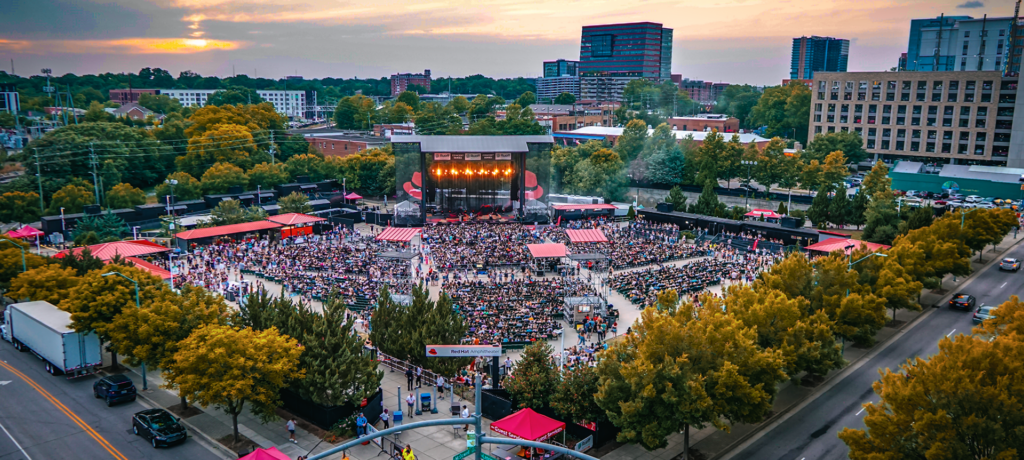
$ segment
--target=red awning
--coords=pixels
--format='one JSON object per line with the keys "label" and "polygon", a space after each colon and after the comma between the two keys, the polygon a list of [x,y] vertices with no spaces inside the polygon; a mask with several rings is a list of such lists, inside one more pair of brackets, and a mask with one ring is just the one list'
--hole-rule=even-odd
{"label": "red awning", "polygon": [[176,238],[187,240],[231,235],[236,234],[255,232],[261,230],[273,229],[283,227],[280,224],[267,221],[253,222],[190,230],[175,234]]}
{"label": "red awning", "polygon": [[[161,245],[145,240],[131,240],[127,241],[119,241],[88,246],[91,255],[105,261],[110,259],[117,255],[124,257],[132,257],[160,253],[170,251],[171,249]],[[86,248],[75,248],[68,250],[62,251],[54,255],[55,258],[62,258],[70,253],[79,254]]]}
{"label": "red awning", "polygon": [[269,216],[268,221],[284,225],[297,225],[325,221],[326,219],[299,213],[289,213],[270,217]]}
{"label": "red awning", "polygon": [[782,217],[781,215],[771,210],[759,209],[754,209],[744,216],[751,217],[760,217],[778,219]]}
{"label": "red awning", "polygon": [[350,193],[344,196],[345,199],[351,199],[349,200],[356,199],[354,200],[362,199],[363,197],[353,192]]}
{"label": "red awning", "polygon": [[810,251],[814,251],[826,253],[830,253],[838,250],[848,254],[853,251],[866,248],[871,251],[876,251],[890,248],[890,246],[858,240],[838,238],[832,238],[807,246],[803,249]]}
{"label": "red awning", "polygon": [[265,448],[260,448],[245,456],[240,458],[240,460],[291,460],[291,458],[278,450],[277,448],[272,446],[272,447],[264,449]]}
{"label": "red awning", "polygon": [[601,230],[597,229],[586,229],[582,230],[566,230],[566,233],[570,239],[570,242],[575,243],[607,242],[608,240]]}
{"label": "red awning", "polygon": [[556,204],[551,206],[556,210],[561,210],[565,211],[574,210],[613,210],[618,208],[614,205],[608,204]]}
{"label": "red awning", "polygon": [[15,238],[30,238],[45,235],[45,233],[32,227],[28,226],[25,226],[20,229],[9,231],[8,236]]}
{"label": "red awning", "polygon": [[549,243],[547,244],[528,244],[527,246],[534,258],[549,258],[566,257],[566,248],[564,244],[554,243]]}
{"label": "red awning", "polygon": [[158,266],[135,257],[128,257],[125,259],[133,263],[137,268],[159,277],[164,280],[168,280],[172,277],[171,272]]}
{"label": "red awning", "polygon": [[418,234],[423,230],[420,228],[410,228],[388,227],[377,236],[375,240],[382,241],[390,241],[409,242]]}
{"label": "red awning", "polygon": [[544,441],[563,431],[565,427],[565,423],[553,419],[526,408],[491,424],[490,429],[509,438],[531,441]]}

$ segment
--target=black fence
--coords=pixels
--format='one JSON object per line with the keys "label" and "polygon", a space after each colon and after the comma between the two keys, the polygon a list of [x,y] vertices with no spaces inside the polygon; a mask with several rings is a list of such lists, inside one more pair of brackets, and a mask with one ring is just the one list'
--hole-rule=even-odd
{"label": "black fence", "polygon": [[506,390],[500,389],[483,389],[481,392],[482,403],[481,414],[485,417],[493,421],[499,420],[515,412],[514,407]]}
{"label": "black fence", "polygon": [[[493,421],[497,421],[518,411],[518,409],[507,391],[502,389],[485,389],[481,391],[482,403],[481,412],[483,416]],[[611,423],[606,421],[596,424],[594,430],[566,420],[566,433],[573,438],[582,440],[589,436],[594,435],[594,447],[599,447],[615,439],[620,430]],[[556,420],[564,421],[552,408],[533,408],[536,412]]]}
{"label": "black fence", "polygon": [[283,405],[286,410],[294,415],[307,421],[325,430],[329,429],[338,422],[360,412],[370,421],[377,421],[382,411],[381,403],[383,396],[383,391],[379,387],[377,392],[359,405],[325,406],[301,397],[297,392],[287,388],[282,390],[280,394]]}

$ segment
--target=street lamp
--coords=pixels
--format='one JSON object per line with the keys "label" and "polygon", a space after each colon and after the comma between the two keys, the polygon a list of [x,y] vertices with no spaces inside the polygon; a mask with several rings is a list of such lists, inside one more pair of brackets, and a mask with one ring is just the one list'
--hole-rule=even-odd
{"label": "street lamp", "polygon": [[25,256],[25,252],[24,248],[13,241],[6,239],[5,239],[0,240],[0,241],[4,241],[9,243],[13,245],[18,248],[21,252],[22,257],[23,273],[27,271],[27,268]]}
{"label": "street lamp", "polygon": [[745,208],[749,208],[748,204],[750,183],[751,177],[751,170],[752,166],[756,166],[758,162],[754,161],[750,161],[744,160],[740,162],[748,167],[748,179],[746,184],[745,195]]}
{"label": "street lamp", "polygon": [[[102,274],[101,277],[106,277],[112,275],[117,275],[127,280],[132,282],[134,284],[135,292],[136,307],[141,308],[140,302],[138,282],[131,278],[117,271],[112,271],[107,273]],[[141,367],[142,372],[143,384],[143,390],[148,390],[148,383],[146,377],[146,366],[144,361]]]}
{"label": "street lamp", "polygon": [[167,199],[168,215],[172,217],[172,221],[169,228],[170,232],[170,236],[172,240],[172,243],[176,243],[174,236],[174,233],[176,221],[176,212],[173,212],[174,201],[174,185],[178,185],[178,181],[174,179],[168,179],[164,182],[169,185],[171,193]]}
{"label": "street lamp", "polygon": [[61,232],[62,237],[61,239],[62,249],[66,249],[66,228],[64,212],[65,208],[61,206],[60,211],[62,227],[62,234]]}

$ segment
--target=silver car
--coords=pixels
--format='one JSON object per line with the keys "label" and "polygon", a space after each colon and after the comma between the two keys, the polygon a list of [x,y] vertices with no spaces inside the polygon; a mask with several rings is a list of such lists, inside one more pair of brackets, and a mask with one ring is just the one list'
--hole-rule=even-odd
{"label": "silver car", "polygon": [[1017,259],[1013,258],[1005,258],[1000,261],[999,270],[1015,271],[1013,272],[1019,271],[1021,266],[1021,262]]}

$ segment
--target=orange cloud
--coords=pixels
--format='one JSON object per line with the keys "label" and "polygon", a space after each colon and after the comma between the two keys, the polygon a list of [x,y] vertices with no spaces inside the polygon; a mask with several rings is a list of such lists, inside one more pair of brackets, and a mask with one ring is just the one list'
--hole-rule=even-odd
{"label": "orange cloud", "polygon": [[245,42],[226,41],[196,38],[128,38],[112,40],[45,40],[37,41],[0,39],[0,49],[32,54],[66,53],[71,54],[188,54],[219,50],[232,50],[244,46]]}

